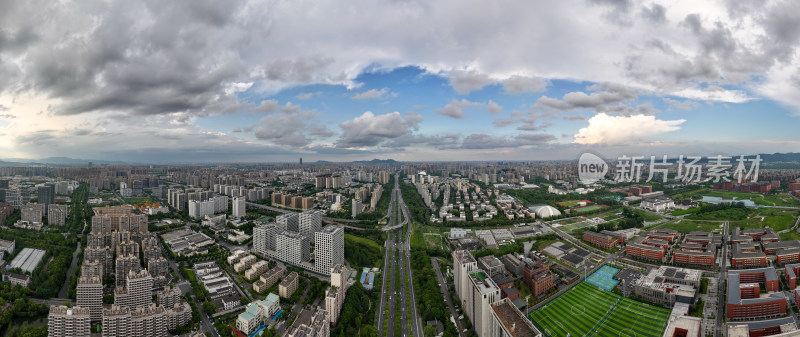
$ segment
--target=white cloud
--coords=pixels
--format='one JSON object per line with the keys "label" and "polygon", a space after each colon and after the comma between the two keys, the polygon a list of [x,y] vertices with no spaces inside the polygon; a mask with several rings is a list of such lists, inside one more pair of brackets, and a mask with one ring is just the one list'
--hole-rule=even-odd
{"label": "white cloud", "polygon": [[434,109],[439,114],[453,118],[462,119],[466,116],[463,113],[463,109],[472,106],[479,106],[482,104],[475,102],[471,102],[465,99],[458,100],[454,99],[444,107],[439,109]]}
{"label": "white cloud", "polygon": [[380,115],[375,115],[370,110],[351,120],[345,121],[339,124],[342,131],[340,138],[336,142],[336,146],[344,148],[354,148],[378,146],[385,141],[408,135],[419,129],[419,125],[423,119],[421,115],[410,112],[405,114],[405,117],[398,112],[389,113]]}
{"label": "white cloud", "polygon": [[375,89],[371,89],[367,91],[355,95],[351,98],[358,100],[373,99],[377,99],[382,98],[389,93],[389,89],[387,88],[383,88],[379,90]]}
{"label": "white cloud", "polygon": [[619,144],[629,141],[636,141],[645,138],[651,138],[656,135],[668,132],[676,131],[680,129],[680,125],[684,123],[685,119],[675,120],[660,120],[651,115],[615,116],[611,116],[604,113],[600,113],[589,119],[587,127],[581,129],[574,136],[574,143],[583,144]]}
{"label": "white cloud", "polygon": [[534,78],[514,75],[502,81],[504,87],[506,92],[512,94],[528,93],[541,92],[547,88],[548,82],[541,78]]}
{"label": "white cloud", "polygon": [[492,114],[497,114],[501,112],[502,112],[502,106],[491,100],[487,103],[487,110]]}
{"label": "white cloud", "polygon": [[449,72],[450,84],[456,93],[463,95],[467,94],[473,91],[480,90],[485,86],[493,82],[491,78],[488,75],[480,73],[474,70],[454,70]]}

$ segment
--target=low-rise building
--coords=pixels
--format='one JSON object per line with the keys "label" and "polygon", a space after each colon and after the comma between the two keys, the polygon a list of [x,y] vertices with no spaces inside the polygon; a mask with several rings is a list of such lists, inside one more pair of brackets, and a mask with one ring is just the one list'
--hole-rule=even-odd
{"label": "low-rise building", "polygon": [[279,296],[283,298],[287,298],[291,297],[296,290],[298,286],[298,282],[299,276],[296,272],[293,271],[286,276],[279,284]]}
{"label": "low-rise building", "polygon": [[245,278],[249,281],[253,280],[264,273],[269,270],[269,262],[261,260],[253,264],[245,273]]}
{"label": "low-rise building", "polygon": [[611,249],[615,247],[620,243],[618,238],[616,237],[600,233],[590,231],[586,231],[583,235],[583,240],[606,249]]}
{"label": "low-rise building", "polygon": [[683,303],[689,305],[693,304],[698,294],[702,273],[697,270],[661,266],[660,268],[651,270],[648,274],[641,277],[635,282],[634,292],[638,298],[648,302],[663,306],[671,307],[676,303]]}
{"label": "low-rise building", "polygon": [[273,293],[270,293],[265,300],[257,300],[248,304],[244,312],[237,317],[236,324],[236,328],[240,331],[246,334],[250,334],[252,332],[261,324],[265,322],[275,315],[280,308],[279,296]]}
{"label": "low-rise building", "polygon": [[31,283],[31,279],[30,275],[21,274],[10,272],[4,272],[2,275],[4,281],[10,283],[12,287],[16,285],[19,285],[23,287],[28,287]]}
{"label": "low-rise building", "polygon": [[267,289],[271,287],[281,279],[285,275],[286,269],[285,267],[279,265],[273,268],[261,275],[260,281],[264,283],[265,289]]}

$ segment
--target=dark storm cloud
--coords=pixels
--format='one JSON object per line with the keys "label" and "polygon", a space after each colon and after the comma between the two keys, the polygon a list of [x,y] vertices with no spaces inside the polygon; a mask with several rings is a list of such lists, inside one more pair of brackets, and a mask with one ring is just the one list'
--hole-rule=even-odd
{"label": "dark storm cloud", "polygon": [[[26,28],[12,31],[0,24],[0,51],[21,49],[25,51],[26,76],[18,81],[16,90],[33,90],[64,101],[54,109],[57,114],[72,115],[95,111],[120,111],[137,115],[149,115],[182,112],[200,116],[227,112],[226,107],[237,104],[235,97],[226,92],[227,86],[246,73],[239,54],[242,39],[232,17],[241,7],[241,1],[221,2],[205,1],[83,3],[77,8],[62,8],[42,3],[43,11],[53,16],[50,20],[44,21],[39,33]],[[19,15],[30,14],[37,3],[13,6],[9,10]],[[96,18],[96,28],[82,21],[88,16]],[[70,19],[70,11],[86,10]],[[224,34],[227,38],[222,40],[216,38]]]}

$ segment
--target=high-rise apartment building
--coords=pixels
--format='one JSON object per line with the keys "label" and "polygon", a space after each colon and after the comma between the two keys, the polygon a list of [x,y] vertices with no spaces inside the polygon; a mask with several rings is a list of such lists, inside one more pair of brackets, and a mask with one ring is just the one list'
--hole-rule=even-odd
{"label": "high-rise apartment building", "polygon": [[45,184],[44,186],[40,186],[37,188],[38,194],[38,203],[45,205],[49,205],[55,203],[55,186],[52,184]]}
{"label": "high-rise apartment building", "polygon": [[113,268],[114,264],[113,253],[109,248],[99,248],[88,246],[84,251],[84,256],[85,260],[98,261],[102,265],[101,269],[104,277],[111,275],[115,269]]}
{"label": "high-rise apartment building", "polygon": [[295,232],[299,232],[299,213],[287,213],[276,216],[276,223],[285,230]]}
{"label": "high-rise apartment building", "polygon": [[102,337],[130,337],[131,322],[130,309],[127,307],[121,307],[113,304],[110,309],[103,309],[102,316]]}
{"label": "high-rise apartment building", "polygon": [[90,318],[91,322],[99,323],[102,319],[103,301],[103,290],[102,279],[97,275],[83,275],[78,280],[76,291],[76,295],[77,305],[83,308],[87,308],[90,313]]}
{"label": "high-rise apartment building", "polygon": [[137,273],[141,270],[141,265],[138,257],[133,255],[124,255],[117,257],[115,265],[116,269],[116,285],[121,286],[125,285],[126,279],[130,272]]}
{"label": "high-rise apartment building", "polygon": [[298,232],[309,240],[309,242],[314,242],[315,237],[314,233],[320,230],[321,228],[322,211],[313,211],[305,211],[299,214]]}
{"label": "high-rise apartment building", "polygon": [[21,220],[26,222],[37,223],[41,223],[46,210],[46,205],[38,203],[29,203],[21,207]]}
{"label": "high-rise apartment building", "polygon": [[69,337],[90,336],[90,312],[88,308],[76,307],[71,308],[64,306],[51,306],[48,318],[48,336],[53,337]]}
{"label": "high-rise apartment building", "polygon": [[284,262],[295,265],[299,265],[303,262],[308,260],[310,255],[309,248],[309,242],[307,238],[298,233],[289,231],[285,231],[276,236],[276,244],[278,259]]}
{"label": "high-rise apartment building", "polygon": [[352,200],[351,217],[355,218],[357,216],[362,213],[363,207],[363,205],[361,199],[357,198],[353,198]]}
{"label": "high-rise apartment building", "polygon": [[378,172],[378,182],[382,184],[386,184],[389,183],[390,177],[390,176],[389,172],[385,171],[382,171]]}
{"label": "high-rise apartment building", "polygon": [[331,285],[327,290],[325,300],[326,310],[330,315],[330,320],[332,325],[335,325],[338,321],[341,311],[347,290],[346,277],[348,270],[343,264],[337,264],[330,268],[331,281]]}
{"label": "high-rise apartment building", "polygon": [[273,223],[268,223],[254,228],[253,233],[253,248],[255,251],[263,256],[267,256],[267,251],[276,251],[276,241],[277,235],[286,230]]}
{"label": "high-rise apartment building", "polygon": [[470,292],[470,285],[468,279],[469,274],[478,271],[477,262],[469,252],[465,250],[459,250],[452,253],[453,259],[453,273],[455,289],[457,298],[462,299],[469,290]]}
{"label": "high-rise apartment building", "polygon": [[130,272],[125,279],[126,283],[125,287],[119,287],[115,288],[115,304],[121,306],[125,306],[130,308],[145,307],[152,303],[153,278],[146,270],[141,270],[140,272]]}
{"label": "high-rise apartment building", "polygon": [[241,218],[246,216],[246,201],[244,197],[237,197],[233,199],[233,206],[232,213],[233,217]]}
{"label": "high-rise apartment building", "polygon": [[49,206],[47,212],[48,225],[53,226],[63,226],[66,224],[66,220],[68,212],[68,205],[63,205],[53,204]]}
{"label": "high-rise apartment building", "polygon": [[131,336],[164,337],[168,337],[167,320],[167,315],[164,308],[151,303],[149,306],[138,307],[130,310],[131,320],[129,335]]}
{"label": "high-rise apartment building", "polygon": [[331,268],[337,264],[344,264],[344,228],[334,225],[330,225],[315,233],[315,257],[314,272],[324,275],[330,273]]}

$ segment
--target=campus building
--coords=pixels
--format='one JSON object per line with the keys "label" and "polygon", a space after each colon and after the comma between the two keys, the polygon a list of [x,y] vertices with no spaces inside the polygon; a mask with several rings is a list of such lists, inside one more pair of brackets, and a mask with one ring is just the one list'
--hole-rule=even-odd
{"label": "campus building", "polygon": [[[786,314],[787,306],[787,299],[779,288],[779,281],[775,268],[757,268],[759,269],[733,270],[728,272],[726,311],[726,317],[731,320],[757,319],[775,317]],[[761,285],[766,291],[765,295],[760,293]]]}
{"label": "campus building", "polygon": [[510,299],[505,298],[491,304],[491,311],[490,332],[486,337],[540,337],[543,335],[522,312],[514,305]]}
{"label": "campus building", "polygon": [[456,295],[459,299],[463,298],[465,293],[469,290],[468,275],[478,270],[477,263],[473,256],[467,250],[458,250],[452,252],[453,260],[453,270]]}
{"label": "campus building", "polygon": [[635,282],[634,292],[637,297],[647,302],[663,306],[671,307],[677,302],[692,305],[695,301],[703,274],[699,270],[661,266],[660,268],[651,270],[648,274],[641,277]]}
{"label": "campus building", "polygon": [[531,290],[533,296],[538,297],[544,294],[555,286],[554,276],[547,265],[537,262],[526,265],[523,269],[522,278]]}
{"label": "campus building", "polygon": [[583,235],[583,240],[606,249],[611,249],[615,247],[620,243],[618,238],[608,235],[596,232],[586,231]]}
{"label": "campus building", "polygon": [[766,254],[762,251],[756,251],[754,246],[752,244],[748,245],[744,244],[733,244],[731,251],[731,266],[735,268],[739,268],[762,267],[767,265],[767,259]]}
{"label": "campus building", "polygon": [[500,289],[483,271],[479,270],[468,275],[468,279],[470,286],[470,290],[466,292],[466,297],[460,298],[462,307],[472,323],[474,330],[479,337],[485,337],[490,336],[492,315],[491,304],[501,299]]}

